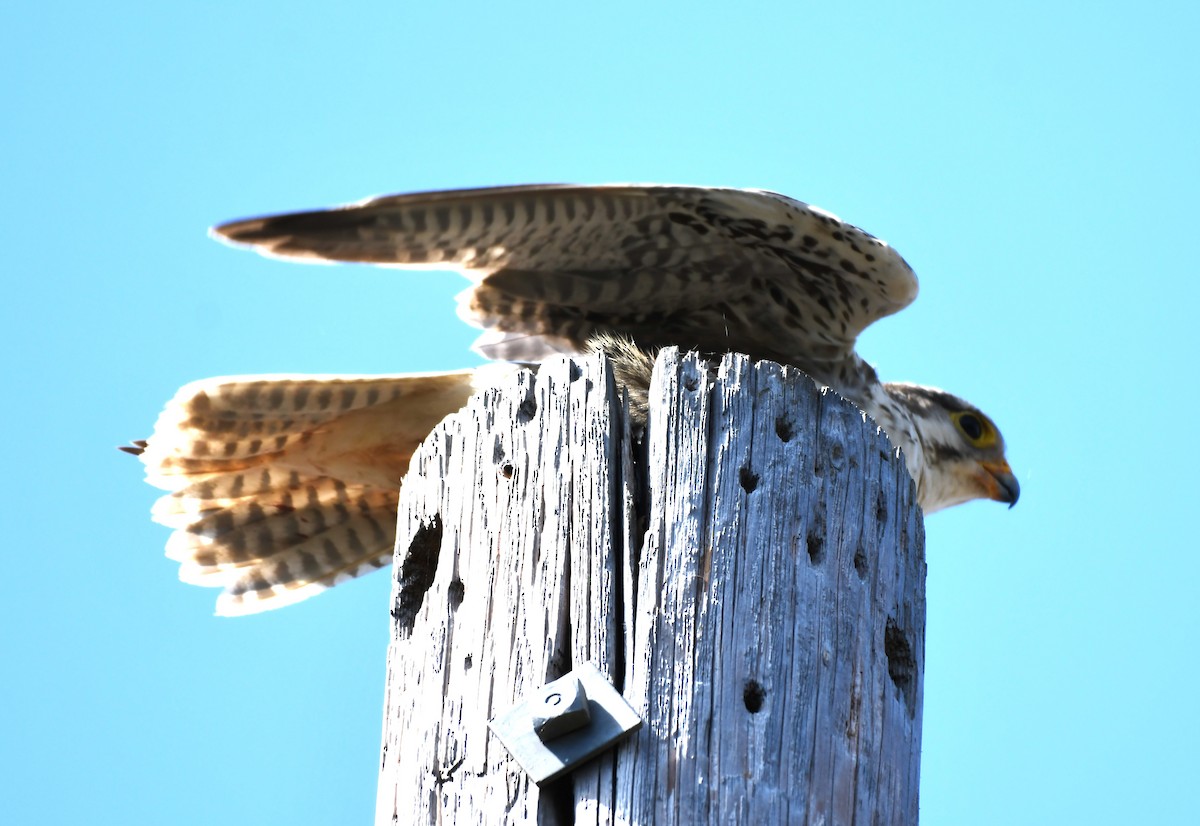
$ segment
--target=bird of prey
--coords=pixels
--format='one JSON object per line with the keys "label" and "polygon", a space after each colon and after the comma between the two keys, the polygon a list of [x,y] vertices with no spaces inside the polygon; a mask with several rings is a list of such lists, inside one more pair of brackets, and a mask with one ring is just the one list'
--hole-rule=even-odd
{"label": "bird of prey", "polygon": [[[409,269],[456,270],[473,283],[459,298],[459,316],[484,330],[475,349],[496,361],[533,363],[552,354],[579,352],[598,339],[628,363],[620,374],[634,384],[645,381],[647,353],[668,345],[716,354],[733,351],[798,367],[867,412],[901,449],[925,513],[979,497],[1014,504],[1020,493],[996,425],[976,407],[945,391],[904,383],[883,383],[853,347],[866,326],[907,306],[916,297],[917,281],[908,264],[886,243],[820,209],[768,191],[655,185],[553,186],[491,188],[388,196],[333,209],[229,222],[215,229],[218,238],[274,256],[307,261],[363,262]],[[449,373],[365,376],[273,375],[207,379],[187,385],[168,404],[149,439],[127,449],[140,454],[150,483],[168,491],[154,506],[153,518],[174,530],[166,547],[185,582],[222,587],[217,614],[246,614],[293,603],[337,583],[389,564],[399,486],[415,448],[444,416],[459,409],[476,389],[492,380],[486,368]]]}

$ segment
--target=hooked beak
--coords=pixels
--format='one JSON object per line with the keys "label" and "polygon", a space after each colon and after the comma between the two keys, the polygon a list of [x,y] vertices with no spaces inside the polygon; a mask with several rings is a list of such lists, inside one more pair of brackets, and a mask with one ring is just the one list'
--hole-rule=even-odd
{"label": "hooked beak", "polygon": [[990,500],[1007,503],[1011,509],[1018,501],[1020,494],[1020,486],[1007,461],[1003,460],[995,462],[981,462],[980,467],[987,473],[981,477]]}

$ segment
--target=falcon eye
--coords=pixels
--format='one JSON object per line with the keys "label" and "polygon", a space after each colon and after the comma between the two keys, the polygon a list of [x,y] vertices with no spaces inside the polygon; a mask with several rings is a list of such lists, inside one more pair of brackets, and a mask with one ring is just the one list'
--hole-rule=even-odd
{"label": "falcon eye", "polygon": [[958,424],[961,430],[973,441],[978,440],[983,435],[983,425],[977,417],[969,413],[965,413],[959,415]]}
{"label": "falcon eye", "polygon": [[951,418],[962,433],[975,447],[985,447],[995,442],[995,432],[990,423],[973,413],[965,411],[951,414]]}

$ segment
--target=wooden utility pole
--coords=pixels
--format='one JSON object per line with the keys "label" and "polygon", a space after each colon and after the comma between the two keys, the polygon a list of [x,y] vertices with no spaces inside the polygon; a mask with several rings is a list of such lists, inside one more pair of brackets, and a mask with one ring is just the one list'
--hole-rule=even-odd
{"label": "wooden utility pole", "polygon": [[[916,824],[917,816],[925,617],[923,527],[911,479],[884,436],[851,405],[792,369],[728,355],[714,372],[702,361],[667,350],[656,367],[645,446],[634,444],[610,370],[602,357],[555,361],[475,398],[438,427],[418,452],[401,492],[377,825],[441,823]],[[538,788],[488,730],[488,719],[586,660],[604,671],[646,722],[631,738],[566,776]]]}

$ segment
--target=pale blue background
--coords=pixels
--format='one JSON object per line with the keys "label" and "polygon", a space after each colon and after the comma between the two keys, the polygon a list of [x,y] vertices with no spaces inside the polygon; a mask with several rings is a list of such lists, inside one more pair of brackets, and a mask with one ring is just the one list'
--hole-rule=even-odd
{"label": "pale blue background", "polygon": [[923,278],[919,302],[863,337],[861,349],[885,377],[943,385],[979,403],[1002,424],[1025,494],[1016,510],[979,502],[928,520],[929,601],[922,799],[924,825],[1188,823],[1195,815],[1197,712],[1196,365],[1199,8],[1191,2],[827,3],[146,3],[119,2],[7,3],[0,13],[3,422],[3,667],[0,796],[4,823],[343,824],[368,822],[373,810],[387,630],[388,576],[375,575],[280,612],[235,621],[211,617],[213,593],[177,583],[138,463],[113,446],[148,433],[163,402],[187,380],[228,373],[434,370],[472,365],[471,334],[452,314],[457,277],[287,265],[223,247],[205,238],[209,224],[247,214],[322,206],[378,193],[503,183],[649,181],[771,188],[832,210],[896,245]]}

